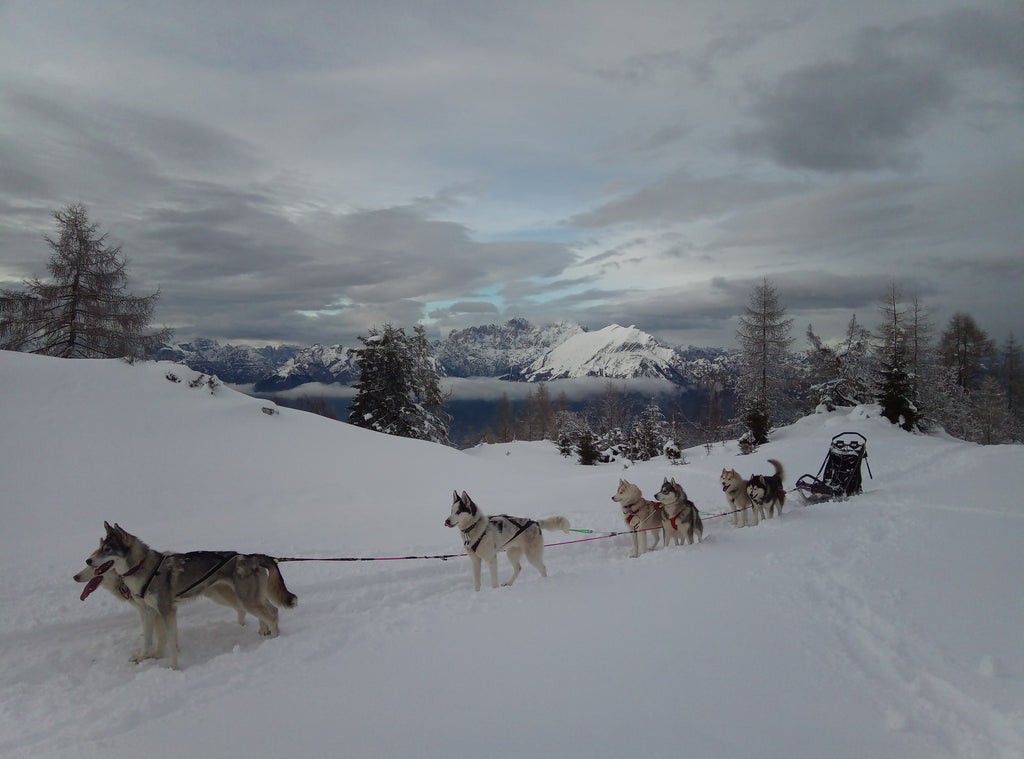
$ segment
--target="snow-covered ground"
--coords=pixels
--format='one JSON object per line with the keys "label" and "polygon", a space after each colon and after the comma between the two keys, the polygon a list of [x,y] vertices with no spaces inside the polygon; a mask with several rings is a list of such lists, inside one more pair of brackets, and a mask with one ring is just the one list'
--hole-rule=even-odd
{"label": "snow-covered ground", "polygon": [[[0,352],[0,757],[18,757],[767,757],[976,758],[1024,756],[1024,502],[1024,446],[979,447],[938,435],[909,435],[865,409],[810,417],[782,430],[753,456],[738,456],[734,444],[687,451],[688,464],[580,467],[542,443],[484,447],[467,452],[379,435],[298,411],[263,414],[265,403],[227,389],[189,388],[194,372],[176,365],[63,360]],[[703,545],[660,550],[632,560],[627,536],[548,548],[546,580],[527,565],[514,587],[473,593],[468,559],[282,564],[298,608],[281,612],[281,637],[268,641],[234,623],[234,613],[201,598],[179,614],[182,670],[128,662],[141,637],[135,611],[103,591],[81,602],[73,579],[109,519],[164,550],[228,549],[288,556],[386,557],[460,552],[459,534],[444,527],[453,489],[466,489],[485,510],[535,517],[562,513],[580,528],[615,532],[623,526],[610,496],[623,476],[652,494],[666,474],[676,477],[705,512],[725,510],[717,478],[723,465],[749,473],[770,471],[769,456],[785,463],[787,485],[819,467],[831,435],[850,429],[867,435],[874,479],[850,502],[802,506],[794,493],[782,516],[755,528],[733,529],[724,518],[707,520]]]}

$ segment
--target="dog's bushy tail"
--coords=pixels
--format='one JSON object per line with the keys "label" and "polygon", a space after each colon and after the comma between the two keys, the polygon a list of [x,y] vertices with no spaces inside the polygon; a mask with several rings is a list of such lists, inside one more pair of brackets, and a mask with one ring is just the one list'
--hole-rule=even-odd
{"label": "dog's bushy tail", "polygon": [[566,533],[570,533],[570,522],[565,516],[557,516],[538,520],[538,523],[542,530],[553,531],[560,530]]}
{"label": "dog's bushy tail", "polygon": [[780,481],[785,479],[785,472],[782,464],[778,460],[772,459],[768,459],[768,463],[772,464],[776,471],[775,474],[779,477]]}
{"label": "dog's bushy tail", "polygon": [[268,572],[267,593],[271,600],[280,607],[293,608],[297,603],[297,596],[287,589],[277,563],[274,559],[268,556],[260,556],[261,564]]}

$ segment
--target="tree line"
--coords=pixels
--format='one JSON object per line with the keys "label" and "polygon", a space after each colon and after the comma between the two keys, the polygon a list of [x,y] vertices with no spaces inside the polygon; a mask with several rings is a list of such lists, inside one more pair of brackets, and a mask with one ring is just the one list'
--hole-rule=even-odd
{"label": "tree line", "polygon": [[[551,439],[564,454],[587,464],[623,458],[645,460],[662,455],[679,462],[683,448],[738,438],[742,451],[749,452],[769,440],[772,428],[812,412],[875,403],[888,420],[909,431],[927,431],[939,428],[954,436],[983,445],[1024,441],[1024,352],[1012,334],[998,347],[969,314],[956,312],[938,335],[927,310],[916,296],[906,300],[895,282],[879,298],[875,331],[868,330],[853,314],[841,339],[828,345],[807,325],[805,350],[793,351],[792,323],[774,285],[767,278],[753,288],[736,333],[739,346],[734,367],[704,365],[690,378],[702,399],[695,415],[688,416],[676,407],[665,412],[654,398],[644,407],[610,382],[602,396],[581,411],[571,411],[564,396],[553,402],[543,384],[529,394],[518,416],[514,417],[506,395],[500,402],[494,426],[480,434],[484,442]],[[722,400],[731,393],[736,407],[730,416]]]}

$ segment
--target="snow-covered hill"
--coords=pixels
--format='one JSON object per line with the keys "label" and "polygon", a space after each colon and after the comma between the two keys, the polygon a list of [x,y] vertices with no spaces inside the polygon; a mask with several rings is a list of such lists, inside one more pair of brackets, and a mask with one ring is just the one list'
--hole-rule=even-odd
{"label": "snow-covered hill", "polygon": [[[1024,538],[1024,446],[979,447],[946,437],[904,434],[867,409],[812,416],[781,430],[753,456],[738,456],[735,444],[688,451],[685,467],[656,460],[632,467],[580,467],[544,443],[486,446],[467,452],[373,433],[298,411],[263,414],[264,402],[234,392],[167,381],[178,365],[59,360],[0,351],[0,757],[11,758],[144,756],[563,757],[1002,758],[1024,756],[1024,607],[1018,596]],[[96,544],[104,519],[117,522],[162,550],[233,549],[287,556],[386,558],[460,552],[460,536],[444,527],[453,488],[465,489],[487,510],[535,517],[563,513],[578,527],[611,532],[623,527],[611,495],[621,476],[637,482],[649,496],[667,475],[677,478],[703,511],[724,510],[717,477],[723,467],[766,472],[768,457],[785,463],[788,483],[818,468],[830,436],[850,429],[867,435],[873,477],[855,500],[804,507],[793,494],[782,516],[755,528],[735,529],[722,518],[707,519],[703,545],[665,549],[631,560],[626,536],[548,547],[546,580],[527,565],[514,587],[473,593],[468,559],[281,564],[299,607],[282,611],[280,638],[261,640],[253,623],[239,629],[231,612],[201,599],[180,612],[181,671],[127,661],[139,641],[137,616],[105,592],[81,602],[72,575]]]}

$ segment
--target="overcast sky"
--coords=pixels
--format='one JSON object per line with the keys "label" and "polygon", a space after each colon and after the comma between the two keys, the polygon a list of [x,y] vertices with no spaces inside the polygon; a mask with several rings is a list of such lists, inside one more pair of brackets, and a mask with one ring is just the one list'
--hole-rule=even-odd
{"label": "overcast sky", "polygon": [[808,322],[825,338],[840,333],[853,313],[868,328],[878,323],[877,304],[890,282],[923,301],[940,330],[955,311],[967,312],[995,339],[1024,338],[1024,1],[774,0],[516,2],[401,0],[342,2],[145,2],[0,0],[0,287],[17,287],[23,278],[44,275],[55,208],[77,201],[125,253],[135,294],[161,289],[156,321],[175,328],[178,337],[207,336],[226,342],[351,343],[373,325],[425,323],[434,337],[462,327],[523,317],[537,323],[569,318],[588,328],[633,324],[670,343],[734,347],[736,322],[755,284],[767,277],[782,295],[800,349]]}

